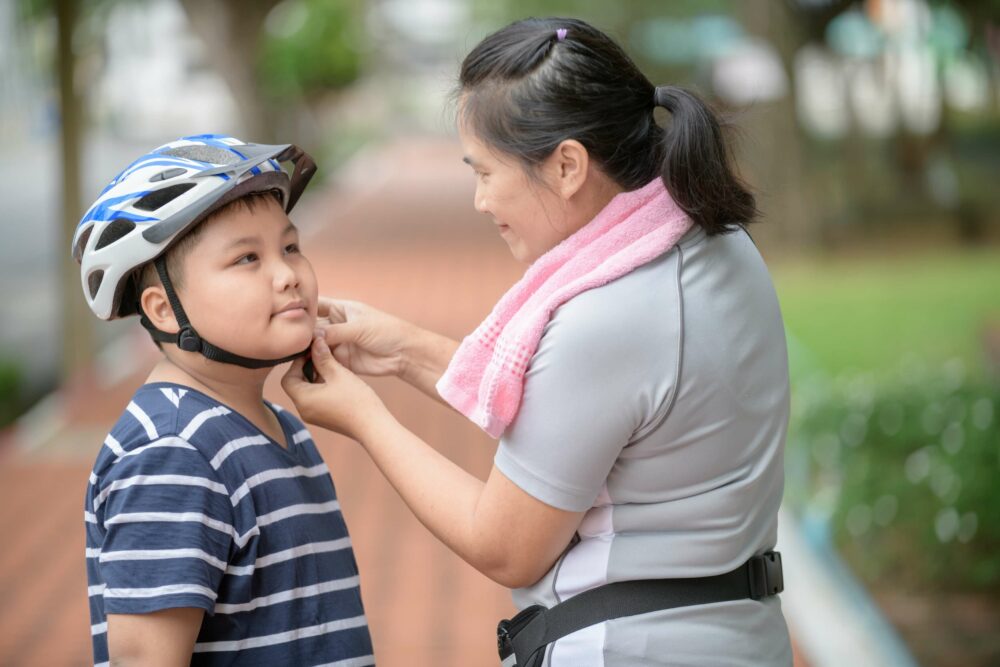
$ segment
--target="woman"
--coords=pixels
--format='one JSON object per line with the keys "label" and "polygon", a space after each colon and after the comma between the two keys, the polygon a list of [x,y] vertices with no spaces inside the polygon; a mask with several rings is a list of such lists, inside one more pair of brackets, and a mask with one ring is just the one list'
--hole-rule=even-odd
{"label": "woman", "polygon": [[[529,18],[487,37],[465,58],[460,75],[458,128],[467,161],[477,174],[475,208],[491,216],[514,256],[530,267],[480,327],[460,344],[362,304],[329,300],[324,304],[331,323],[312,346],[317,383],[305,381],[302,361],[293,365],[283,384],[306,420],[356,438],[420,520],[444,543],[485,575],[513,589],[517,606],[553,606],[589,591],[570,622],[549,621],[550,634],[515,633],[535,612],[503,627],[519,642],[518,664],[577,665],[791,665],[791,653],[771,555],[783,485],[782,459],[788,413],[787,356],[779,308],[766,268],[743,226],[755,218],[754,199],[731,171],[718,124],[709,109],[694,96],[674,87],[654,87],[610,38],[580,20]],[[444,400],[500,439],[494,467],[485,483],[467,474],[396,422],[373,391],[354,374],[396,375],[435,399]],[[653,119],[657,105],[672,116],[666,130]],[[541,647],[529,661],[526,635]],[[627,592],[604,584],[637,581]],[[559,638],[551,635],[561,622],[572,631]]]}

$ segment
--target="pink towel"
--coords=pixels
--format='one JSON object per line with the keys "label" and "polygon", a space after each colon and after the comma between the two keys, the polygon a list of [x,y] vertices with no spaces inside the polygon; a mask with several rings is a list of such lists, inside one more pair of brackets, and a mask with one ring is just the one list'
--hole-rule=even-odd
{"label": "pink towel", "polygon": [[524,375],[537,349],[544,330],[556,308],[581,293],[619,278],[667,251],[690,229],[692,223],[668,194],[661,179],[657,178],[639,190],[617,194],[593,220],[535,261],[520,280],[502,297],[486,320],[464,339],[436,387],[441,397],[494,438],[499,437],[516,416],[523,391]]}

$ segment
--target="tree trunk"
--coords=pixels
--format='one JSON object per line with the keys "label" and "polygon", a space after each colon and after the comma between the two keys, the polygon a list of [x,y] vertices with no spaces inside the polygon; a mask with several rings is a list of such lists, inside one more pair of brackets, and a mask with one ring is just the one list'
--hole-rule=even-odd
{"label": "tree trunk", "polygon": [[61,323],[62,343],[61,374],[64,381],[88,362],[92,352],[91,315],[81,294],[80,269],[68,252],[81,212],[80,159],[83,115],[79,96],[74,85],[76,62],[72,41],[78,17],[76,0],[55,0],[57,24],[57,62],[61,127],[60,137],[61,185],[61,254]]}
{"label": "tree trunk", "polygon": [[252,142],[273,143],[276,139],[275,123],[276,111],[262,94],[258,81],[256,67],[266,17],[278,0],[219,0],[211,2],[200,0],[181,0],[181,4],[187,14],[192,30],[198,35],[205,47],[208,59],[227,83],[236,102],[242,123],[240,130],[245,134],[239,138]]}
{"label": "tree trunk", "polygon": [[820,243],[822,222],[814,202],[810,202],[811,187],[806,170],[805,148],[795,106],[794,57],[806,37],[791,15],[786,3],[772,0],[748,0],[741,4],[740,19],[749,32],[765,40],[777,50],[789,82],[788,93],[779,101],[759,105],[747,111],[747,140],[742,148],[740,161],[749,167],[752,181],[761,195],[759,201],[765,222],[759,227],[750,228],[768,245],[803,248],[816,246]]}

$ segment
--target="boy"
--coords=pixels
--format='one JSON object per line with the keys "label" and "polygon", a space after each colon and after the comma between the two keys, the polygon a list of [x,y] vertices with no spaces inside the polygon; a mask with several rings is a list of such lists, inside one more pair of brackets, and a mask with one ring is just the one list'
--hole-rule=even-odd
{"label": "boy", "polygon": [[[311,266],[299,250],[296,230],[286,217],[315,169],[311,159],[296,147],[247,144],[228,136],[198,135],[169,143],[140,158],[115,178],[80,222],[73,245],[89,307],[103,320],[138,314],[164,355],[128,405],[97,456],[86,495],[87,570],[95,663],[103,665],[374,665],[353,552],[328,471],[301,420],[263,399],[263,384],[273,366],[303,354],[314,335],[318,290]],[[284,160],[295,164],[290,178],[278,164]]]}

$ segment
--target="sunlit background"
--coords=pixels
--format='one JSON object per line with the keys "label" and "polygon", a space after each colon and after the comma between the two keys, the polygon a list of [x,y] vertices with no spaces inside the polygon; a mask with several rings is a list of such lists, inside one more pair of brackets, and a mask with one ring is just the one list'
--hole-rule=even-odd
{"label": "sunlit background", "polygon": [[[105,387],[149,363],[148,351],[132,356],[135,322],[98,323],[86,310],[69,253],[69,236],[83,211],[109,179],[136,156],[183,134],[221,132],[260,142],[296,142],[316,156],[322,171],[303,202],[302,223],[319,241],[330,272],[351,265],[358,283],[320,284],[325,293],[388,294],[451,263],[429,249],[487,248],[510,283],[520,270],[472,213],[472,177],[461,169],[450,101],[461,57],[483,36],[517,18],[565,14],[588,20],[617,38],[654,83],[688,85],[709,99],[727,119],[741,171],[757,192],[764,217],[752,231],[774,275],[787,327],[794,391],[782,540],[789,550],[813,568],[796,574],[829,585],[786,592],[785,608],[802,665],[1000,665],[1000,285],[1000,3],[996,0],[677,0],[505,0],[0,0],[0,446],[0,466],[27,465],[21,458],[61,436],[35,436],[69,386],[97,376]],[[466,309],[451,334],[459,337],[488,312],[504,283],[477,288],[474,272],[453,307]],[[362,250],[413,271],[394,280],[363,272]],[[845,663],[842,643],[861,642],[873,663]],[[400,307],[418,321],[425,309],[417,297]],[[0,647],[17,645],[11,627],[0,626]],[[19,500],[0,487],[0,511]],[[0,601],[15,589],[11,579],[0,581]],[[14,563],[23,576],[46,576]],[[23,664],[0,651],[0,664]]]}

